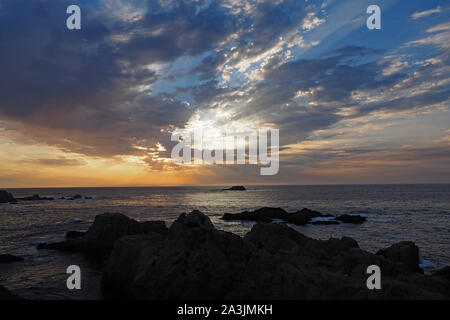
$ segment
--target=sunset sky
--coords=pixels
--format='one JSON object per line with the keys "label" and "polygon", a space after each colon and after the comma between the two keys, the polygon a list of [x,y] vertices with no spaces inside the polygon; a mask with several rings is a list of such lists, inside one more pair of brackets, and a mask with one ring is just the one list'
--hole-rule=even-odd
{"label": "sunset sky", "polygon": [[[450,182],[450,5],[448,1],[399,0],[375,1],[227,0],[219,1],[183,0],[0,0],[0,187],[142,186],[150,185],[310,184]],[[280,129],[280,169],[276,176],[259,176],[260,165],[175,165],[169,157],[174,143],[169,140],[173,129],[205,125],[219,132],[230,127],[271,127]],[[80,5],[82,18],[82,30],[68,30],[66,8],[72,4]],[[381,30],[370,30],[366,27],[367,7],[372,4],[381,6]]]}

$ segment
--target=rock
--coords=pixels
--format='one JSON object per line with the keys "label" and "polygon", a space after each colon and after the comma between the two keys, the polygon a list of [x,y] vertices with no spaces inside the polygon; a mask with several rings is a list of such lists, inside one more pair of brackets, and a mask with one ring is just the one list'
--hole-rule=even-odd
{"label": "rock", "polygon": [[0,301],[11,300],[22,300],[24,299],[14,294],[4,287],[0,285]]}
{"label": "rock", "polygon": [[168,233],[168,229],[164,221],[148,221],[144,222],[140,222],[141,230],[144,233],[152,232],[164,235]]}
{"label": "rock", "polygon": [[17,201],[12,194],[6,191],[2,190],[0,190],[0,203],[17,203]]}
{"label": "rock", "polygon": [[115,241],[124,236],[150,232],[154,232],[164,234],[168,233],[164,222],[160,221],[151,221],[140,223],[120,213],[106,213],[101,215],[96,216],[93,224],[83,236],[56,243],[46,244],[38,244],[37,249],[48,249],[64,251],[81,251],[91,256],[101,259],[105,257],[110,253]]}
{"label": "rock", "polygon": [[419,249],[413,242],[409,241],[403,241],[398,243],[394,244],[388,248],[379,250],[376,254],[381,255],[390,260],[396,262],[403,263],[408,267],[410,271],[415,272],[419,272],[423,273],[423,270],[419,266],[420,259],[419,254]]}
{"label": "rock", "polygon": [[274,219],[281,219],[285,220],[287,218],[288,214],[284,209],[280,208],[263,207],[254,211],[248,212],[250,211],[245,211],[241,213],[233,214],[227,213],[221,218],[224,220],[245,220],[261,222],[270,222]]}
{"label": "rock", "polygon": [[324,215],[317,211],[312,210],[305,208],[299,211],[293,213],[289,213],[283,209],[279,208],[264,207],[251,212],[247,211],[241,213],[233,214],[227,213],[221,218],[224,220],[245,220],[261,222],[271,222],[275,219],[280,219],[287,223],[299,225],[304,225],[309,223],[312,218],[317,217],[328,217],[331,215]]}
{"label": "rock", "polygon": [[41,197],[37,194],[35,194],[35,195],[27,197],[20,198],[16,198],[19,200],[24,201],[51,201],[55,199],[52,197]]}
{"label": "rock", "polygon": [[450,266],[447,266],[443,268],[434,272],[433,275],[433,276],[437,277],[441,277],[445,279],[450,282]]}
{"label": "rock", "polygon": [[8,254],[4,254],[0,255],[0,263],[7,263],[23,261],[24,259],[24,258]]}
{"label": "rock", "polygon": [[82,237],[86,234],[85,232],[75,231],[68,231],[65,236],[66,239],[73,239]]}
{"label": "rock", "polygon": [[337,217],[336,216],[335,220],[343,221],[341,222],[348,223],[359,224],[364,222],[368,220],[366,218],[359,215],[349,215],[345,214]]}
{"label": "rock", "polygon": [[220,299],[233,283],[238,279],[245,262],[245,258],[248,253],[247,248],[240,237],[233,234],[217,230],[213,226],[209,218],[197,211],[187,214],[183,214],[172,224],[167,235],[163,236],[153,233],[142,235],[124,237],[116,242],[106,265],[102,281],[102,287],[106,296],[123,298],[168,299]]}
{"label": "rock", "polygon": [[[322,241],[309,238],[286,225],[269,223],[258,223],[242,238],[227,232],[216,230],[207,216],[198,211],[182,214],[172,225],[166,235],[151,232],[123,237],[116,241],[105,266],[102,281],[102,289],[105,297],[135,299],[233,299],[237,300],[246,299],[446,299],[450,298],[450,282],[440,276],[430,276],[412,272],[406,264],[361,250],[355,240],[347,237]],[[379,265],[383,273],[382,290],[368,290],[366,286],[368,265]]]}
{"label": "rock", "polygon": [[244,191],[247,189],[243,186],[232,186],[231,188],[225,189],[223,190],[227,190],[240,191]]}
{"label": "rock", "polygon": [[335,225],[340,224],[339,222],[331,220],[322,220],[324,221],[318,220],[320,221],[315,221],[311,223],[314,225]]}

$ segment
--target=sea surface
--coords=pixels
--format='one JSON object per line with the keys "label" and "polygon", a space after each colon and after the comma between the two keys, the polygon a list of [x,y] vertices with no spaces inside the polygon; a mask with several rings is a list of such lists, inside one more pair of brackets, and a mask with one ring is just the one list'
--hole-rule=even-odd
{"label": "sea surface", "polygon": [[[248,186],[246,191],[222,191],[223,187],[173,187],[113,188],[13,189],[8,189],[16,198],[36,194],[57,198],[79,194],[93,199],[20,202],[16,204],[0,204],[0,253],[19,255],[26,259],[22,262],[0,265],[0,284],[18,294],[31,299],[101,299],[100,281],[102,273],[97,266],[93,265],[80,254],[69,254],[46,250],[36,251],[36,245],[41,242],[61,241],[68,230],[87,230],[96,215],[106,212],[119,212],[140,221],[153,220],[165,220],[169,226],[181,213],[197,209],[208,215],[217,228],[244,236],[255,223],[234,221],[223,221],[219,218],[225,213],[236,213],[246,210],[253,210],[264,206],[281,207],[289,211],[296,211],[305,207],[327,214],[357,214],[367,217],[368,221],[360,225],[353,224],[290,226],[308,236],[318,239],[347,236],[357,240],[361,248],[373,252],[404,240],[414,241],[420,248],[422,266],[427,273],[450,264],[450,184],[421,185],[345,185],[301,186]],[[66,268],[73,264],[80,265],[82,272],[82,291],[66,289]]]}

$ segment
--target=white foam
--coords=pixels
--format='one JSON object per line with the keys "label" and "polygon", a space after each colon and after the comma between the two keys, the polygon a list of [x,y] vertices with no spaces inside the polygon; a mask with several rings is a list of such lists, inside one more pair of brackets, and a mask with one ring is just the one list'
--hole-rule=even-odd
{"label": "white foam", "polygon": [[311,222],[320,221],[329,221],[334,220],[334,219],[333,215],[332,217],[313,217],[311,220]]}
{"label": "white foam", "polygon": [[419,266],[421,268],[431,268],[436,266],[436,264],[429,260],[428,260],[421,258],[420,257]]}

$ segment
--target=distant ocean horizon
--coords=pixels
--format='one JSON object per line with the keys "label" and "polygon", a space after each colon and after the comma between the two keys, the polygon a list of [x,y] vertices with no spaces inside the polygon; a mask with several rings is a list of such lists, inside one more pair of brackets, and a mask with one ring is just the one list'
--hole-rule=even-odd
{"label": "distant ocean horizon", "polygon": [[[357,240],[361,248],[373,252],[399,241],[413,241],[420,249],[421,265],[427,273],[450,264],[450,184],[380,184],[304,185],[245,185],[247,191],[223,191],[232,185],[196,186],[53,188],[7,188],[16,198],[38,194],[42,197],[54,197],[55,201],[31,201],[0,205],[0,252],[19,255],[25,258],[24,262],[0,266],[0,284],[25,297],[45,299],[61,298],[66,299],[94,299],[100,297],[100,284],[101,272],[84,259],[82,255],[36,250],[37,243],[63,240],[66,232],[71,230],[84,231],[88,229],[96,215],[106,212],[119,212],[139,221],[152,220],[164,220],[168,226],[182,213],[198,209],[209,216],[216,228],[244,236],[252,227],[254,222],[226,221],[220,219],[224,213],[234,213],[266,207],[280,207],[288,211],[296,211],[305,207],[326,214],[356,214],[366,217],[368,221],[360,225],[353,224],[290,226],[305,235],[318,239],[338,238],[348,236]],[[65,287],[65,268],[71,264],[81,265],[88,280],[85,289],[81,292],[69,295]],[[81,199],[69,200],[59,198],[81,195]]]}

